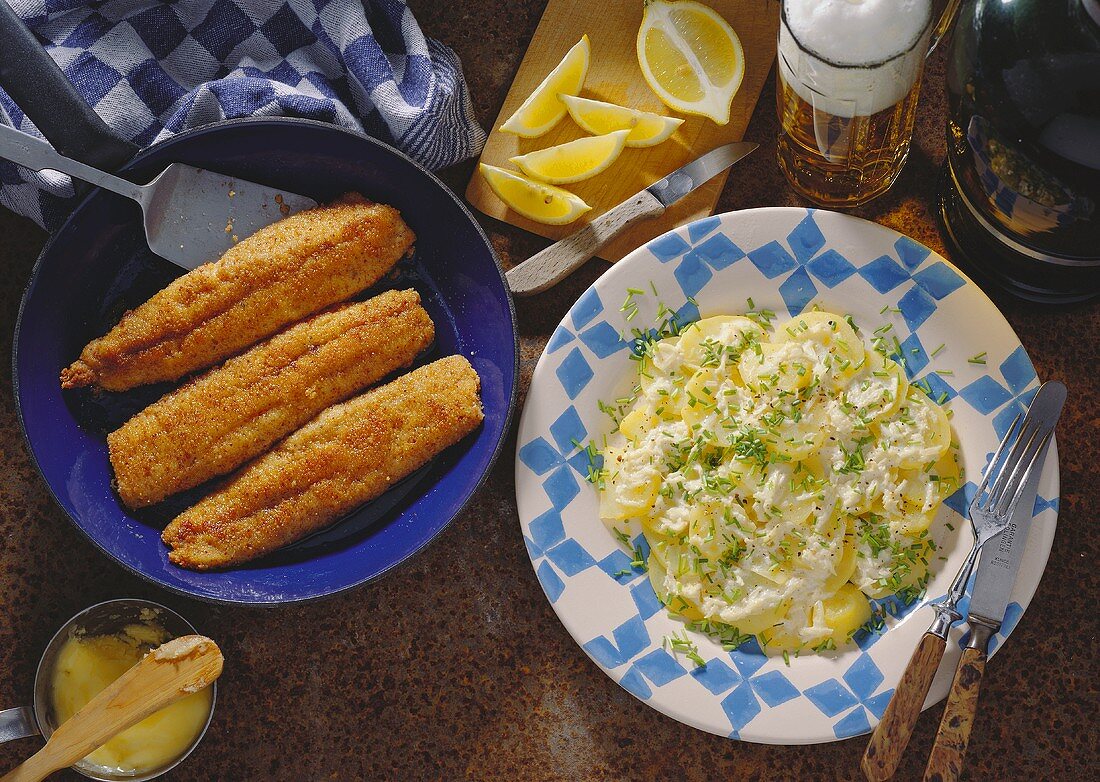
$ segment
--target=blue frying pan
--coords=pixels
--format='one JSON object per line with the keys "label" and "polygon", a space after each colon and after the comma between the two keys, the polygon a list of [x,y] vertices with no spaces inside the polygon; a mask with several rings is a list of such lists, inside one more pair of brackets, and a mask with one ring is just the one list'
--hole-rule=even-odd
{"label": "blue frying pan", "polygon": [[415,257],[401,264],[397,276],[364,293],[364,298],[388,287],[416,287],[436,325],[436,343],[421,362],[456,353],[468,356],[481,378],[485,420],[480,430],[380,497],[323,532],[244,568],[196,574],[170,564],[159,536],[164,524],[197,496],[185,495],[137,513],[124,508],[113,491],[105,435],[172,386],[147,387],[124,393],[61,392],[58,376],[88,341],[106,332],[124,312],[148,298],[182,271],[147,250],[138,205],[104,191],[90,191],[40,253],[24,295],[14,337],[13,373],[17,410],[30,454],[57,502],[88,539],[124,567],[170,590],[213,602],[267,604],[301,601],[337,593],[377,578],[430,543],[462,509],[485,478],[506,437],[516,395],[518,355],[514,308],[498,261],[483,231],[457,197],[428,171],[385,143],[322,123],[285,118],[235,120],[195,129],[141,151],[117,137],[83,102],[61,72],[4,3],[0,1],[0,84],[62,154],[145,183],[171,162],[185,163],[306,195],[323,202],[349,190],[397,207],[417,236]]}

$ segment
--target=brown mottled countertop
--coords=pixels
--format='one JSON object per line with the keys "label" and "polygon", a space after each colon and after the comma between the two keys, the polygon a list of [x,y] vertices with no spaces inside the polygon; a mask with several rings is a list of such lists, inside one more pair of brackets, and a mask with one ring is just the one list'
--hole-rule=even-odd
{"label": "brown mottled countertop", "polygon": [[[206,740],[167,780],[350,780],[355,779],[476,780],[855,780],[866,738],[808,747],[776,747],[736,742],[700,732],[658,714],[603,675],[560,626],[536,579],[521,540],[513,495],[514,436],[476,499],[428,550],[377,584],[332,599],[284,609],[256,610],[212,606],[176,597],[129,575],[88,544],[53,503],[25,453],[12,401],[10,374],[5,367],[0,381],[0,708],[29,702],[37,658],[59,624],[91,603],[127,595],[166,602],[219,642],[227,658],[217,711]],[[1071,393],[1058,433],[1062,475],[1061,515],[1051,560],[1035,599],[1010,640],[988,669],[968,761],[967,778],[995,780],[1084,780],[1096,777],[1100,715],[1097,610],[1100,435],[1100,307],[1049,310],[990,291],[1034,360],[1041,378],[1065,381]],[[480,122],[491,124],[544,6],[537,0],[502,3],[412,1],[424,31],[454,47],[463,60]],[[910,161],[892,192],[854,213],[892,227],[944,253],[944,240],[935,218],[937,175],[944,156],[943,55],[934,57],[927,73]],[[762,148],[732,170],[718,210],[801,203],[787,187],[774,161],[776,126],[773,85],[769,81],[746,136]],[[0,211],[0,354],[9,355],[18,301],[45,235],[27,220]],[[521,399],[543,345],[572,302],[607,266],[595,260],[553,291],[517,302],[522,350]],[[547,242],[487,219],[483,222],[505,266],[523,259]],[[940,715],[937,707],[922,716],[899,780],[918,780]],[[30,738],[0,747],[0,772],[39,747]],[[473,163],[443,173],[446,183],[462,193]]]}

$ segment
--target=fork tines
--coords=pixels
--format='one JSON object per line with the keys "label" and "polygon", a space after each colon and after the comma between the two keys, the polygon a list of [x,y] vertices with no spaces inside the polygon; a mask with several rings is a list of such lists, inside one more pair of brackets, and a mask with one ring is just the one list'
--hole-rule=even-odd
{"label": "fork tines", "polygon": [[[1012,509],[1021,487],[1028,478],[1037,459],[1051,438],[1054,425],[1066,396],[1066,389],[1060,382],[1043,383],[1023,416],[1016,416],[986,468],[970,505],[970,512],[986,513],[999,517],[1005,516]],[[1007,449],[1007,454],[1000,460]]]}

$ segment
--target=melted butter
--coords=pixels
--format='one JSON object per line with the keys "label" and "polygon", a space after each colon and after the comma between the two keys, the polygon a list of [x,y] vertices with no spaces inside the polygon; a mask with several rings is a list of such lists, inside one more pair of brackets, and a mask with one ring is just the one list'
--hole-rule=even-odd
{"label": "melted butter", "polygon": [[[118,635],[102,636],[75,635],[67,640],[59,652],[52,679],[52,705],[57,725],[69,719],[96,695],[140,660],[152,648],[167,640],[167,634],[158,624],[148,622],[126,626]],[[208,687],[172,704],[116,736],[82,760],[80,765],[91,765],[115,773],[136,775],[153,771],[173,762],[188,749],[205,725],[211,706],[212,690]]]}

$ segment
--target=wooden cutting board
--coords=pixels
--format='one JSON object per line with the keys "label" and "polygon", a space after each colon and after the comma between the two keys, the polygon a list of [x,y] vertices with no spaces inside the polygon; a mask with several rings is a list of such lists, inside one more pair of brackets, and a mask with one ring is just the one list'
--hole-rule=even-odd
{"label": "wooden cutting board", "polygon": [[[567,116],[544,136],[526,140],[498,129],[558,63],[571,46],[587,33],[591,44],[590,66],[582,95],[640,109],[686,118],[673,137],[653,148],[627,148],[607,171],[591,179],[566,186],[592,206],[592,211],[568,226],[550,226],[531,221],[505,207],[476,170],[465,193],[469,203],[485,214],[550,238],[562,238],[677,168],[717,146],[741,140],[775,57],[779,18],[779,0],[710,0],[709,4],[729,22],[741,40],[746,60],[745,77],[734,99],[729,123],[721,126],[706,118],[676,114],[662,103],[647,85],[638,66],[635,43],[643,12],[643,0],[550,0],[510,89],[481,156],[481,162],[515,170],[508,158],[578,138],[586,134]],[[614,262],[651,239],[679,225],[712,214],[726,179],[725,172],[692,193],[659,217],[637,224],[604,249],[600,256]]]}

